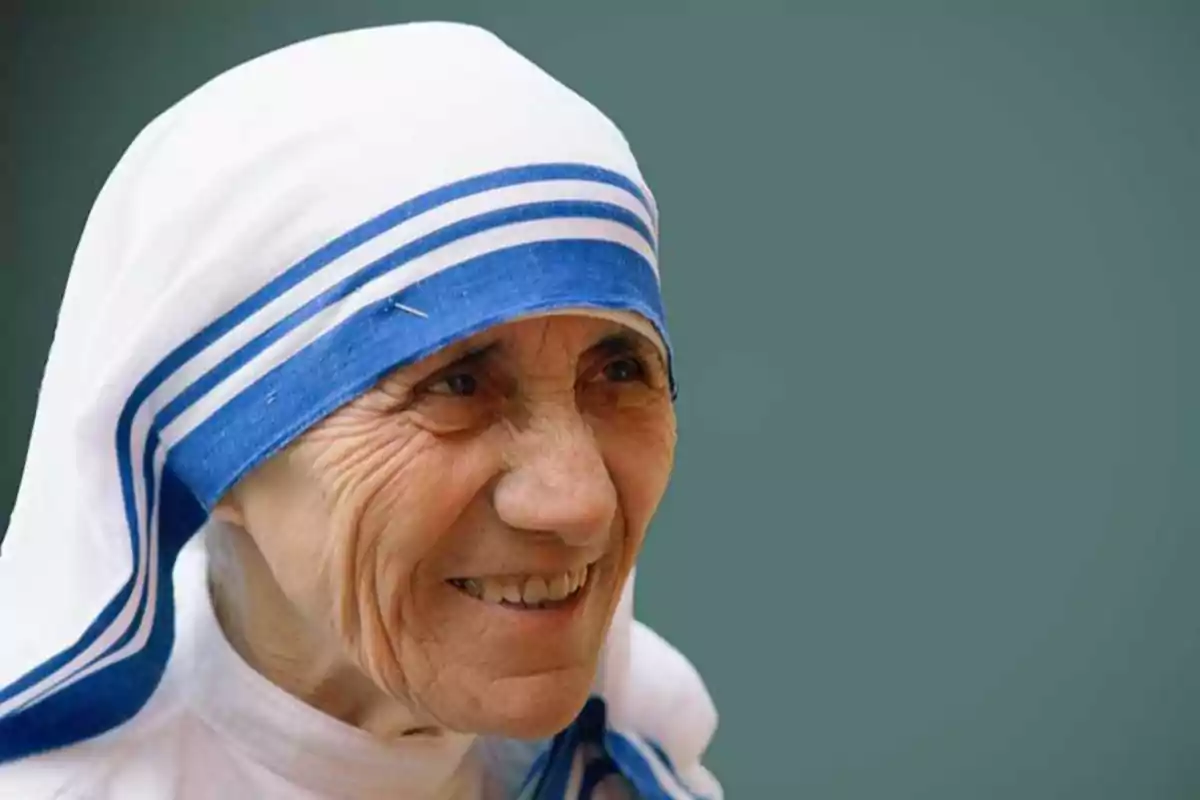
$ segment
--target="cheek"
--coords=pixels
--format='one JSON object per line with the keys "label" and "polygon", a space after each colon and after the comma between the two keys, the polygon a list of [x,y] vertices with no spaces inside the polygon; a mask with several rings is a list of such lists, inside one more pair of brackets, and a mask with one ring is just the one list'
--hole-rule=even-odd
{"label": "cheek", "polygon": [[325,496],[332,498],[332,536],[336,541],[337,580],[341,594],[357,594],[358,605],[372,605],[390,619],[392,607],[411,605],[426,568],[440,549],[447,534],[496,470],[498,459],[479,437],[442,437],[411,425],[399,430],[380,431],[355,445],[361,455],[346,460],[326,477]]}
{"label": "cheek", "polygon": [[[314,619],[328,620],[348,651],[375,683],[400,696],[407,692],[404,664],[413,660],[404,654],[419,651],[422,642],[437,638],[436,598],[440,597],[441,577],[432,569],[450,531],[496,470],[495,450],[477,437],[437,436],[414,424],[401,424],[391,420],[350,427],[328,428],[298,447],[292,459],[302,461],[310,494],[321,499],[324,511],[322,569],[324,590],[309,607]],[[305,568],[312,574],[314,561],[306,561]]]}
{"label": "cheek", "polygon": [[621,500],[622,511],[631,534],[641,537],[665,493],[673,465],[676,438],[674,413],[669,405],[634,409],[596,423],[593,428]]}

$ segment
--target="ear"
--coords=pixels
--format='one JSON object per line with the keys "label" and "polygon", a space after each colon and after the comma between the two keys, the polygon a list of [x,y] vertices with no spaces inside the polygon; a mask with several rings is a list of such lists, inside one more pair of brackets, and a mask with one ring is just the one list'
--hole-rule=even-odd
{"label": "ear", "polygon": [[243,528],[245,527],[245,517],[236,491],[231,490],[224,495],[212,509],[211,517],[221,522]]}

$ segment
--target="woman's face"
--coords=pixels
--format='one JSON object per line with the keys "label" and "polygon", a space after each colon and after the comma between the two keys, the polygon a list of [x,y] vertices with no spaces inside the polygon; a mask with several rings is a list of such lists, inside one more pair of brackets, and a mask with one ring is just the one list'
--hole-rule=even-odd
{"label": "woman's face", "polygon": [[286,596],[306,619],[332,631],[348,659],[382,689],[437,722],[456,730],[533,737],[564,728],[587,698],[611,616],[669,478],[675,442],[675,424],[666,368],[654,344],[614,322],[585,316],[549,316],[499,325],[390,375],[371,391],[337,411],[242,481],[221,506],[249,532]]}

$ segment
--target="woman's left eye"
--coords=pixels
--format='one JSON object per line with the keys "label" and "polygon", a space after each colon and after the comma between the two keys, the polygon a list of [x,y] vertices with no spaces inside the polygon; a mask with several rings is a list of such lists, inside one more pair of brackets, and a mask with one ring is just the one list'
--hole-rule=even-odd
{"label": "woman's left eye", "polygon": [[614,360],[605,365],[602,371],[604,378],[614,383],[623,383],[644,380],[646,376],[646,369],[640,360],[631,357],[627,357]]}
{"label": "woman's left eye", "polygon": [[432,394],[445,395],[459,397],[472,397],[479,391],[479,381],[474,375],[467,373],[455,373],[446,376],[429,385],[427,391]]}

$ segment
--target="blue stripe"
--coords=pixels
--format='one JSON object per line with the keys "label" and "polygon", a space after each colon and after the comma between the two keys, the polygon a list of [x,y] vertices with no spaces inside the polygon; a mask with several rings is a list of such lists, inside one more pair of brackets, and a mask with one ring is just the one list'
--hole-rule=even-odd
{"label": "blue stripe", "polygon": [[[433,190],[394,207],[330,242],[252,294],[230,311],[168,355],[148,377],[146,396],[196,355],[282,295],[322,268],[363,244],[394,228],[401,223],[456,200],[495,189],[546,181],[587,181],[621,188],[638,198],[653,220],[653,209],[640,188],[626,177],[610,170],[589,165],[564,163],[533,165],[509,168],[467,179]],[[135,405],[140,406],[144,396]]]}
{"label": "blue stripe", "polygon": [[[132,423],[136,408],[153,391],[144,379],[137,387],[118,420],[115,442],[127,525],[131,533],[132,562],[134,569],[129,578],[78,639],[69,647],[0,690],[0,702],[5,702],[58,671],[89,647],[115,620],[128,601],[136,582],[136,566],[140,557],[140,546],[137,534],[136,504],[133,492],[130,446]],[[0,729],[0,749],[4,739],[3,729]]]}
{"label": "blue stripe", "polygon": [[539,203],[525,204],[489,212],[454,223],[418,239],[378,259],[324,292],[274,325],[205,374],[165,407],[155,420],[155,425],[160,431],[224,380],[289,332],[326,308],[337,303],[363,286],[412,261],[451,243],[481,232],[523,222],[559,218],[593,218],[613,221],[626,225],[641,235],[653,249],[652,237],[641,218],[622,207],[602,202],[584,201],[548,201]]}
{"label": "blue stripe", "polygon": [[615,774],[621,774],[617,764],[609,756],[601,756],[587,765],[581,783],[579,795],[580,800],[591,800],[593,794],[600,783],[606,778]]}
{"label": "blue stripe", "polygon": [[[655,776],[650,764],[634,746],[626,736],[616,731],[610,730],[606,735],[606,748],[612,757],[619,765],[623,774],[634,786],[640,798],[644,800],[673,800]],[[681,782],[675,779],[688,797],[695,797]]]}
{"label": "blue stripe", "polygon": [[518,796],[523,796],[533,782],[542,778],[551,758],[559,744],[557,736],[540,752],[530,767],[525,777],[520,786]]}
{"label": "blue stripe", "polygon": [[649,740],[643,740],[673,776],[678,777],[673,763],[664,749],[660,745],[653,741]]}
{"label": "blue stripe", "polygon": [[[602,751],[607,713],[605,701],[600,697],[592,696],[586,703],[570,726],[555,737],[549,749],[543,752],[533,764],[522,786],[522,791],[528,788],[533,780],[539,781],[532,795],[533,800],[567,800],[566,792],[577,751],[589,743]],[[585,765],[579,798],[588,798],[594,787],[588,789],[588,775],[592,775],[593,783],[603,778],[594,776],[594,765]],[[600,759],[609,760],[601,754]]]}
{"label": "blue stripe", "polygon": [[[383,301],[371,304],[258,380],[198,426],[171,450],[167,467],[184,479],[201,503],[210,508],[238,478],[312,424],[360,393],[397,365],[414,362],[454,342],[506,320],[537,311],[586,306],[637,311],[663,331],[665,324],[655,276],[649,264],[637,253],[613,242],[590,240],[561,240],[521,245],[483,255],[436,274]],[[397,308],[397,303],[428,311],[429,318],[416,317]]]}
{"label": "blue stripe", "polygon": [[[649,761],[627,736],[607,727],[607,712],[604,699],[592,696],[569,727],[556,737],[551,748],[541,754],[532,766],[522,788],[528,788],[534,779],[539,782],[533,795],[533,800],[589,800],[602,780],[613,774],[620,774],[635,791],[639,800],[675,800],[658,780]],[[584,768],[578,795],[567,798],[566,791],[576,754],[587,744],[595,745],[599,752]],[[699,800],[678,777],[670,760],[659,745],[641,739],[676,782],[685,796]]]}
{"label": "blue stripe", "polygon": [[579,745],[578,729],[574,726],[570,726],[556,737],[554,750],[552,752],[535,795],[535,800],[565,800],[567,787],[576,752]]}
{"label": "blue stripe", "polygon": [[[116,454],[134,565],[132,575],[78,640],[73,645],[0,690],[0,701],[11,698],[67,665],[112,625],[134,589],[137,567],[141,560],[131,458],[132,420],[149,396],[187,362],[302,280],[361,244],[422,213],[459,198],[502,187],[541,181],[568,180],[590,181],[619,187],[638,197],[654,221],[654,210],[639,187],[618,173],[582,164],[546,164],[506,169],[451,184],[404,203],[339,237],[280,275],[170,353],[138,383],[122,411],[116,427]],[[62,746],[106,730],[137,712],[148,696],[144,685],[128,676],[160,674],[169,655],[172,619],[170,575],[175,553],[202,523],[203,517],[191,527],[162,523],[159,564],[160,594],[150,641],[160,643],[160,648],[151,647],[64,690],[62,696],[43,693],[37,703],[0,720],[0,763],[26,753]],[[65,719],[44,729],[60,735],[36,736],[30,712],[36,709],[39,719],[52,720],[56,708],[84,719],[79,726],[68,725]],[[153,449],[147,447],[143,470],[147,499],[147,515],[153,513]],[[147,598],[142,596],[133,623],[104,656],[128,641],[139,626]],[[94,687],[105,686],[111,677],[116,693],[104,696],[114,702],[98,702]],[[169,508],[163,491],[164,520],[181,513],[179,508]],[[120,713],[102,713],[116,702]],[[173,406],[168,414],[180,414],[184,405]],[[94,704],[98,711],[92,716],[86,709]],[[638,219],[643,235],[650,234]],[[69,696],[76,705],[63,702]],[[193,403],[201,394],[192,393]]]}
{"label": "blue stripe", "polygon": [[188,533],[198,529],[206,517],[205,510],[190,497],[190,491],[172,476],[164,475],[161,493],[164,507],[173,509],[173,517],[160,516],[160,529],[165,532],[157,566],[158,582],[155,623],[145,646],[134,656],[117,662],[45,698],[41,702],[0,718],[0,764],[81,741],[103,733],[131,719],[141,708],[158,686],[170,653],[174,635],[172,570],[179,548],[165,543],[186,541]]}
{"label": "blue stripe", "polygon": [[638,198],[654,220],[653,209],[640,188],[626,177],[610,170],[588,165],[563,163],[532,165],[505,169],[460,181],[431,191],[398,205],[344,234],[301,261],[248,297],[229,312],[171,353],[160,365],[151,391],[193,357],[311,275],[356,248],[406,221],[456,200],[488,191],[517,185],[547,181],[587,181],[621,188]]}

